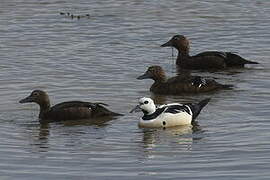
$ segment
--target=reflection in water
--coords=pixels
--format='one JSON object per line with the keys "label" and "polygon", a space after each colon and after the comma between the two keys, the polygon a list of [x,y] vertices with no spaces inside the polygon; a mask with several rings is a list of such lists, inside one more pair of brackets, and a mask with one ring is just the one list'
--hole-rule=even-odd
{"label": "reflection in water", "polygon": [[62,121],[61,124],[63,124],[65,126],[77,126],[75,125],[84,126],[92,126],[94,125],[98,127],[105,127],[109,121],[111,121],[117,119],[117,117],[113,117],[109,116],[107,117],[103,117],[92,119],[84,119],[76,120]]}
{"label": "reflection in water", "polygon": [[[167,153],[169,153],[173,156],[178,153],[181,152],[186,152],[191,150],[194,142],[199,140],[202,138],[200,134],[200,138],[196,137],[201,130],[200,126],[195,124],[195,125],[180,126],[163,129],[162,128],[156,129],[149,129],[143,128],[142,131],[143,133],[141,145],[143,145],[139,148],[140,156],[140,161],[144,161],[142,162],[148,161],[151,159],[155,159],[155,157],[162,156],[167,156]],[[196,135],[193,134],[196,133]]]}
{"label": "reflection in water", "polygon": [[34,128],[33,129],[33,125],[29,125],[30,131],[32,132],[30,132],[32,139],[30,140],[32,147],[35,152],[47,152],[49,148],[49,143],[50,129],[50,125],[48,123],[44,123],[42,124],[35,124]]}
{"label": "reflection in water", "polygon": [[192,124],[192,129],[193,133],[203,132],[203,131],[198,122],[199,121],[193,121]]}
{"label": "reflection in water", "polygon": [[[143,128],[143,137],[142,141],[144,150],[143,149],[144,154],[144,158],[152,157],[153,153],[157,152],[158,151],[157,147],[171,146],[171,143],[178,144],[177,152],[180,149],[184,150],[182,151],[187,151],[191,150],[194,139],[193,135],[194,133],[198,134],[199,132],[203,132],[198,124],[199,123],[193,123],[193,125],[180,126],[168,128],[163,128],[153,129]],[[199,140],[203,138],[202,137],[198,138],[197,136],[195,140]]]}
{"label": "reflection in water", "polygon": [[48,138],[48,137],[50,133],[49,129],[50,127],[49,123],[42,123],[44,124],[40,124],[39,129],[39,133],[38,140],[42,141],[40,140],[46,140],[47,142]]}
{"label": "reflection in water", "polygon": [[[181,7],[177,1],[140,1],[136,0],[126,1],[90,1],[82,0],[78,3],[74,1],[53,0],[47,1],[1,1],[0,11],[1,15],[1,70],[1,133],[0,137],[1,177],[8,179],[43,179],[47,177],[54,179],[126,179],[153,179],[176,179],[180,176],[189,179],[236,179],[269,179],[269,141],[270,135],[268,126],[269,94],[270,51],[268,51],[269,37],[270,1],[248,1],[244,3],[240,1],[208,1],[204,4],[197,1],[181,1]],[[261,62],[261,70],[254,66],[249,68],[219,71],[215,73],[192,71],[192,75],[216,78],[223,83],[236,85],[233,90],[198,94],[184,94],[177,96],[151,96],[157,104],[195,102],[211,96],[212,100],[199,117],[198,121],[201,126],[183,128],[157,129],[139,129],[136,125],[139,117],[134,115],[124,119],[107,122],[73,121],[45,124],[39,124],[37,118],[38,108],[34,105],[23,107],[15,103],[32,88],[45,89],[58,96],[52,98],[62,102],[68,99],[85,99],[91,101],[105,101],[113,105],[114,109],[128,112],[139,96],[150,96],[149,82],[140,82],[134,79],[144,71],[146,66],[157,64],[162,66],[168,72],[168,76],[175,76],[177,72],[175,62],[177,54],[172,58],[169,50],[158,47],[163,41],[177,33],[188,35],[194,43],[192,54],[210,50],[238,51],[238,53],[253,60]],[[92,20],[71,21],[61,17],[56,12],[70,10],[86,14],[89,9],[95,10]],[[12,9],[16,3],[16,12]],[[137,161],[142,159],[143,163]]]}
{"label": "reflection in water", "polygon": [[[35,146],[34,147],[35,151],[40,152],[47,152],[49,148],[49,142],[50,132],[51,126],[61,126],[56,128],[59,130],[63,127],[65,127],[79,126],[83,128],[84,131],[85,126],[94,126],[97,128],[102,128],[108,125],[108,122],[112,120],[117,119],[116,117],[101,117],[103,118],[90,119],[72,120],[59,122],[53,123],[45,123],[37,124],[34,129],[32,124],[30,128],[32,136],[31,145]],[[74,128],[75,132],[71,132],[69,131],[68,133],[58,132],[62,135],[66,135],[67,136],[71,134],[73,135],[76,134],[82,134],[82,129],[78,129]],[[68,129],[64,128],[64,131]]]}
{"label": "reflection in water", "polygon": [[176,136],[180,136],[180,138],[178,138],[178,142],[176,142],[180,144],[183,142],[187,142],[186,139],[186,137],[182,138],[181,135],[188,134],[192,133],[192,126],[188,125],[186,126],[181,126],[168,128],[154,129],[148,129],[144,128],[143,131],[143,142],[146,148],[153,147],[153,146],[162,142],[168,138],[175,138]]}

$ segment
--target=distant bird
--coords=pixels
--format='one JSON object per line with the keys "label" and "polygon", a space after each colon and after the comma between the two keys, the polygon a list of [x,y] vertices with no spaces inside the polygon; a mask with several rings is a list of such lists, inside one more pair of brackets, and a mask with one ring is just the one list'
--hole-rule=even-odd
{"label": "distant bird", "polygon": [[140,80],[143,79],[150,79],[155,80],[150,89],[150,91],[154,93],[159,94],[177,95],[185,93],[200,93],[213,91],[223,89],[229,89],[233,87],[232,85],[224,85],[217,82],[213,79],[205,78],[198,76],[192,76],[188,74],[184,74],[173,77],[167,79],[164,70],[159,66],[152,66],[148,68],[148,69],[144,74],[136,78]]}
{"label": "distant bird", "polygon": [[70,17],[72,19],[77,18],[78,20],[82,18],[88,18],[89,19],[90,18],[90,14],[80,15],[75,15],[70,13],[70,12],[65,13],[63,12],[58,13],[61,15],[65,15],[66,17]]}
{"label": "distant bird", "polygon": [[51,107],[49,98],[48,94],[44,91],[40,90],[34,90],[29,96],[19,101],[21,103],[29,103],[33,102],[38,104],[40,107],[40,111],[39,116],[40,122],[44,122],[63,121],[67,120],[88,119],[101,117],[114,116],[118,116],[122,114],[115,113],[105,108],[106,104],[102,103],[96,103],[77,101],[72,101],[60,103],[52,107]]}
{"label": "distant bird", "polygon": [[176,62],[177,65],[184,69],[199,69],[203,70],[210,69],[223,69],[233,67],[244,67],[245,64],[260,64],[257,62],[255,62],[247,60],[236,54],[231,52],[213,51],[208,51],[200,53],[194,56],[190,56],[189,53],[190,48],[189,41],[185,36],[181,35],[175,35],[166,43],[160,46],[163,47],[173,47],[177,49],[178,51],[178,56]]}
{"label": "distant bird", "polygon": [[203,107],[207,105],[210,100],[210,98],[205,99],[196,104],[180,104],[178,103],[166,104],[158,106],[155,105],[153,100],[150,98],[142,97],[144,98],[139,99],[139,104],[135,108],[130,111],[130,113],[140,111],[142,111],[144,115],[143,116],[139,121],[138,125],[141,127],[156,128],[164,127],[168,127],[192,124],[200,113]]}

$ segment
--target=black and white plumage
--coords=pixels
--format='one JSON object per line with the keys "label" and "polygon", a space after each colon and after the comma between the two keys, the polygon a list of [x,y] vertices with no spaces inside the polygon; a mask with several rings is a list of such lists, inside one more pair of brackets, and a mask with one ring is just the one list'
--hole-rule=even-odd
{"label": "black and white plumage", "polygon": [[210,100],[210,98],[205,99],[196,104],[182,104],[178,103],[166,104],[158,106],[155,105],[153,100],[150,98],[142,97],[144,98],[139,99],[139,105],[136,106],[131,112],[137,111],[140,110],[144,113],[143,117],[140,119],[139,124],[140,127],[149,127],[151,128],[168,127],[184,125],[188,125],[192,123],[196,118],[199,114],[204,106],[207,105]]}

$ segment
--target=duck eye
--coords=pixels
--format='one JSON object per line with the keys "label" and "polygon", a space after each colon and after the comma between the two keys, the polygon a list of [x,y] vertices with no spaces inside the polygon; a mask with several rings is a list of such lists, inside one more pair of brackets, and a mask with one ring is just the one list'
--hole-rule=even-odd
{"label": "duck eye", "polygon": [[148,104],[150,102],[146,101],[145,100],[144,104]]}
{"label": "duck eye", "polygon": [[39,93],[35,92],[34,91],[33,96],[38,96],[38,94]]}

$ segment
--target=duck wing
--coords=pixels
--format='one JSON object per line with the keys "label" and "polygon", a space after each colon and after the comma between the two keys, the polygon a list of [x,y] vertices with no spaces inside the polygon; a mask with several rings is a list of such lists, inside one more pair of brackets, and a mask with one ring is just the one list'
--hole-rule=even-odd
{"label": "duck wing", "polygon": [[110,116],[121,115],[110,111],[106,107],[103,107],[107,105],[103,103],[96,103],[77,101],[68,101],[70,102],[66,102],[60,103],[54,106],[46,113],[42,119],[48,119],[56,121],[74,120],[77,119],[85,119],[102,117],[106,116]]}
{"label": "duck wing", "polygon": [[183,75],[179,75],[174,77],[173,77],[167,80],[167,83],[171,85],[179,85],[177,86],[184,85],[191,85],[195,87],[200,87],[207,84],[208,83],[214,83],[215,81],[211,79],[207,79],[200,76]]}
{"label": "duck wing", "polygon": [[244,67],[245,64],[260,64],[257,62],[247,60],[236,54],[231,52],[226,52],[226,57],[225,61],[227,66],[230,67]]}
{"label": "duck wing", "polygon": [[180,84],[178,83],[183,84],[189,82],[190,82],[190,81],[192,78],[192,76],[188,74],[179,74],[179,75],[169,78],[166,82],[166,83],[171,84]]}
{"label": "duck wing", "polygon": [[206,90],[205,86],[208,82],[205,81],[207,80],[199,76],[176,76],[167,80],[166,83],[164,83],[163,87],[159,88],[161,89],[160,91],[170,94],[193,93],[204,92],[206,91]]}
{"label": "duck wing", "polygon": [[52,110],[58,110],[67,108],[78,107],[86,107],[88,108],[93,106],[97,104],[104,105],[104,106],[108,106],[107,104],[103,103],[97,103],[99,102],[95,103],[88,102],[78,101],[70,101],[66,102],[63,102],[53,106],[51,109]]}
{"label": "duck wing", "polygon": [[111,111],[106,108],[105,108],[103,103],[95,103],[94,106],[91,107],[93,111],[93,117],[97,117],[110,116],[122,116],[122,114],[116,113]]}
{"label": "duck wing", "polygon": [[169,94],[176,95],[184,93],[200,93],[213,91],[221,89],[230,89],[234,86],[231,85],[221,84],[217,82],[213,79],[208,78],[204,78],[200,76],[193,76],[185,74],[181,75],[169,78],[167,81],[160,83],[155,83],[151,86],[150,91],[151,91],[158,94]]}
{"label": "duck wing", "polygon": [[225,60],[225,56],[222,52],[212,51],[206,51],[190,57],[183,62],[183,68],[192,69],[222,69],[226,68]]}
{"label": "duck wing", "polygon": [[191,109],[187,106],[186,105],[178,104],[174,103],[176,104],[172,104],[165,107],[167,107],[165,111],[163,112],[168,113],[175,114],[183,112],[189,113],[187,114],[192,115]]}
{"label": "duck wing", "polygon": [[199,77],[199,78],[195,80],[193,85],[199,88],[199,91],[203,92],[207,92],[220,89],[232,89],[233,85],[227,84],[223,84],[219,83],[213,79],[205,78],[203,78]]}
{"label": "duck wing", "polygon": [[214,56],[221,58],[225,60],[227,57],[227,53],[226,52],[218,51],[207,51],[200,53],[192,57],[206,57],[211,56],[209,57]]}
{"label": "duck wing", "polygon": [[246,64],[260,64],[257,62],[247,60],[236,54],[231,52],[213,51],[207,51],[200,53],[192,57],[202,57],[207,58],[205,57],[215,56],[221,58],[223,58],[227,67],[242,67]]}

